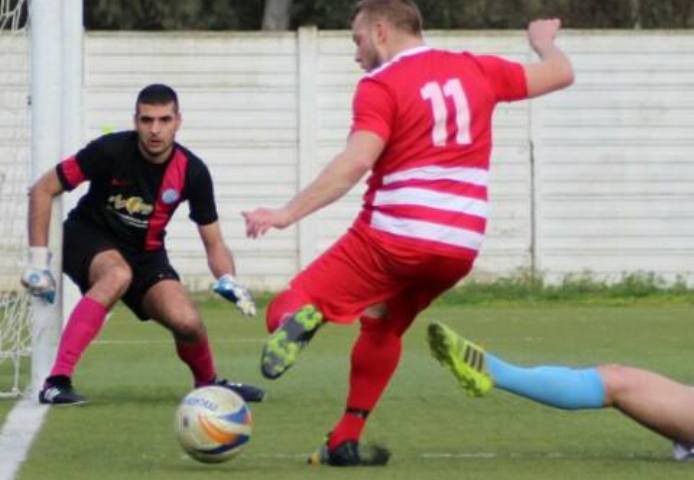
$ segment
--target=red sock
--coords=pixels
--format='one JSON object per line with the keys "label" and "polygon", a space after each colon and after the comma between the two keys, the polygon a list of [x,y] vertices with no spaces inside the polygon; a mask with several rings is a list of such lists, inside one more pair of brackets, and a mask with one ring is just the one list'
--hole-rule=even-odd
{"label": "red sock", "polygon": [[346,411],[331,432],[328,447],[332,449],[346,440],[359,440],[369,412],[374,408],[388,384],[399,362],[402,344],[400,335],[390,330],[382,329],[379,320],[362,317],[362,328],[352,350],[351,359],[350,384]]}
{"label": "red sock", "polygon": [[56,357],[50,376],[62,375],[71,377],[78,361],[91,342],[97,335],[104,323],[108,310],[98,302],[85,296],[77,304],[70,315],[67,325],[62,333]]}
{"label": "red sock", "polygon": [[309,299],[301,292],[295,289],[290,288],[281,292],[275,296],[269,305],[266,311],[266,325],[269,332],[271,333],[281,326],[284,320],[288,315],[292,315],[305,305],[311,303]]}
{"label": "red sock", "polygon": [[189,366],[194,378],[195,387],[207,385],[213,382],[217,378],[211,351],[207,337],[206,336],[194,343],[176,340],[176,348],[179,358]]}

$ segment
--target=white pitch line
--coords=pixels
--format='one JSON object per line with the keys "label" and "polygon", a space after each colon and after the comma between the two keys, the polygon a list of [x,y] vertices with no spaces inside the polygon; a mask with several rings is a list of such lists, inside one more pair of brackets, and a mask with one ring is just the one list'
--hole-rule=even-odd
{"label": "white pitch line", "polygon": [[[505,452],[501,453],[489,452],[424,452],[417,455],[418,458],[429,460],[473,459],[541,459],[595,459],[604,458],[599,454],[588,454],[584,452],[579,455],[570,455],[560,452],[527,452],[523,453],[519,452]],[[269,459],[294,459],[307,458],[311,453],[284,453],[277,452],[273,453],[261,453],[249,454],[248,456],[252,458]],[[624,458],[640,458],[642,455],[634,453],[623,453]]]}
{"label": "white pitch line", "polygon": [[0,480],[12,480],[26,457],[36,434],[40,429],[48,409],[47,405],[41,405],[33,398],[24,398],[18,402],[9,413],[0,432]]}
{"label": "white pitch line", "polygon": [[499,456],[495,453],[491,452],[470,452],[448,453],[429,452],[420,454],[420,458],[435,459],[463,458],[496,458]]}
{"label": "white pitch line", "polygon": [[[438,459],[467,458],[483,458],[481,459],[496,458],[500,456],[495,453],[489,452],[472,452],[446,453],[430,452],[418,454],[418,457],[424,459]],[[300,453],[283,453],[278,452],[274,453],[258,453],[247,455],[254,458],[273,459],[287,459],[308,458],[312,452]]]}
{"label": "white pitch line", "polygon": [[[573,455],[560,452],[551,452],[505,452],[501,453],[487,452],[446,452],[433,452],[423,453],[419,455],[420,458],[431,459],[502,459],[506,458],[515,459],[599,459],[604,457],[598,453],[589,453],[583,452],[579,454]],[[643,455],[632,452],[622,454],[624,458],[639,458]]]}

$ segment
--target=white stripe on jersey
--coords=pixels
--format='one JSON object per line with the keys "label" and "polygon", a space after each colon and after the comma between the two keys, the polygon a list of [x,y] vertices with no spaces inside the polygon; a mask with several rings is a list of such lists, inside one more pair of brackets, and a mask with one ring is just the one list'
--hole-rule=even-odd
{"label": "white stripe on jersey", "polygon": [[484,235],[468,230],[460,228],[441,225],[424,221],[393,217],[374,210],[371,219],[371,226],[376,229],[397,235],[418,239],[433,241],[459,247],[471,249],[476,251],[480,249]]}
{"label": "white stripe on jersey", "polygon": [[393,64],[397,62],[403,58],[421,53],[431,50],[433,49],[425,44],[402,51],[390,60],[371,71],[366,73],[365,77],[372,77],[378,73],[384,70]]}
{"label": "white stripe on jersey", "polygon": [[400,181],[415,180],[427,180],[431,181],[438,180],[450,180],[460,182],[468,183],[480,186],[487,186],[488,182],[488,170],[477,168],[456,167],[450,168],[430,165],[428,166],[420,167],[396,172],[388,175],[384,175],[383,180],[384,185]]}
{"label": "white stripe on jersey", "polygon": [[487,218],[487,202],[467,197],[420,188],[412,187],[404,187],[391,190],[380,190],[376,192],[373,202],[373,206],[398,205],[405,205],[422,206],[440,210],[469,214],[484,218]]}

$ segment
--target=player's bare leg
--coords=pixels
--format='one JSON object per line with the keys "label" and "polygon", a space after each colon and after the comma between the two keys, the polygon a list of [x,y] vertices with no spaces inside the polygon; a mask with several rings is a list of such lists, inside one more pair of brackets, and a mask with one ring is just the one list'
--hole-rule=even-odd
{"label": "player's bare leg", "polygon": [[55,361],[48,378],[39,394],[40,403],[56,405],[75,405],[85,403],[86,399],[73,389],[71,378],[78,361],[93,339],[97,336],[103,325],[108,311],[128,289],[132,278],[132,271],[120,254],[114,250],[106,250],[93,257],[89,271],[90,288],[75,307],[62,334]]}
{"label": "player's bare leg", "polygon": [[597,368],[604,382],[606,393],[606,405],[619,409],[623,413],[648,428],[691,449],[694,443],[694,388],[674,381],[656,373],[632,367],[617,365],[602,365]]}
{"label": "player's bare leg", "polygon": [[179,358],[189,366],[194,377],[195,386],[218,384],[226,387],[241,395],[246,401],[259,402],[264,398],[264,391],[251,385],[230,382],[226,380],[218,378],[207,336],[206,330],[198,310],[184,287],[179,281],[172,279],[167,279],[158,282],[148,290],[143,300],[143,309],[150,317],[172,332]]}
{"label": "player's bare leg", "polygon": [[96,255],[90,264],[89,273],[90,288],[85,295],[102,304],[105,308],[110,309],[125,293],[129,287],[132,280],[132,270],[122,256],[115,250],[106,250]]}
{"label": "player's bare leg", "polygon": [[145,312],[154,320],[172,332],[177,341],[196,342],[206,337],[206,330],[197,308],[182,284],[178,281],[173,279],[167,279],[158,282],[149,289],[143,299],[142,305]]}

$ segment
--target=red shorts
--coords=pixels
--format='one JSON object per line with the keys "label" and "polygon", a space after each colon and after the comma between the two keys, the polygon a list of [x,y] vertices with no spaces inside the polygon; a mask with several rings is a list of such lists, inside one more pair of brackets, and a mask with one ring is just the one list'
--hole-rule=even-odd
{"label": "red shorts", "polygon": [[437,297],[467,275],[472,267],[474,260],[448,257],[410,249],[387,249],[376,239],[369,236],[368,231],[357,230],[353,227],[338,240],[334,245],[315,260],[292,280],[291,289],[300,292],[324,314],[326,320],[338,323],[350,323],[359,317],[368,306],[385,303],[389,310],[406,308],[408,314],[413,318]]}

